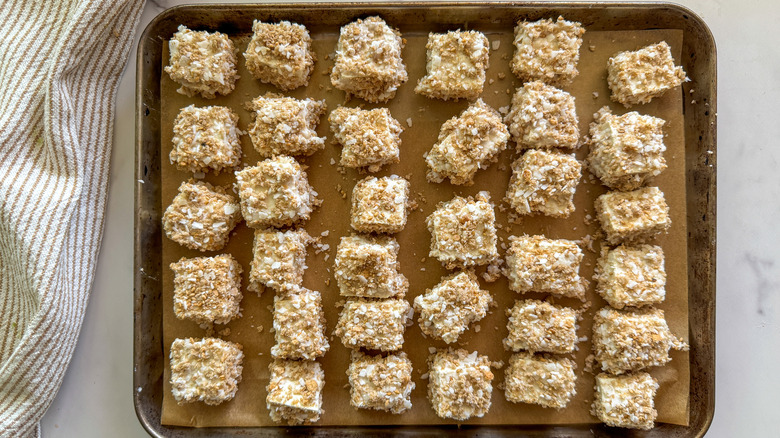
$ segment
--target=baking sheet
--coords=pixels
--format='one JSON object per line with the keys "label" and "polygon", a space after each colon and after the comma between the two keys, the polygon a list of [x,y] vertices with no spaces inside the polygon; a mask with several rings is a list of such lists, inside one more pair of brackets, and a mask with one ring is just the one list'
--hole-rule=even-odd
{"label": "baking sheet", "polygon": [[[500,155],[499,162],[478,174],[472,187],[426,183],[423,155],[435,141],[441,124],[464,109],[468,102],[439,102],[413,94],[414,84],[424,74],[426,33],[406,31],[401,23],[390,23],[400,27],[407,42],[403,54],[410,78],[387,107],[403,125],[401,163],[384,168],[377,175],[396,174],[409,177],[419,208],[410,213],[407,228],[396,236],[401,246],[401,270],[410,280],[409,301],[435,284],[448,272],[434,259],[427,257],[430,236],[423,221],[439,202],[488,190],[497,206],[504,195],[511,171],[508,166],[517,154],[512,148]],[[271,426],[265,402],[270,347],[273,343],[271,306],[274,294],[270,290],[259,297],[245,290],[242,303],[243,317],[217,329],[217,336],[243,344],[245,355],[243,379],[235,399],[216,407],[197,403],[178,406],[170,394],[168,362],[165,367],[162,424],[194,426]],[[665,192],[673,223],[670,233],[657,239],[667,255],[667,300],[662,305],[673,333],[687,340],[687,262],[682,92],[671,92],[636,110],[665,119],[668,169],[654,181]],[[304,286],[322,292],[328,334],[333,332],[339,311],[334,302],[341,300],[330,271],[339,237],[352,233],[348,222],[349,194],[356,181],[366,176],[349,169],[343,175],[329,161],[339,162],[340,147],[330,142],[325,149],[306,159],[310,181],[324,202],[305,227],[312,237],[330,231],[322,240],[331,250],[316,255],[310,248]],[[425,363],[429,347],[444,347],[445,343],[422,337],[416,324],[407,329],[405,349],[415,366],[416,389],[412,393],[413,410],[400,415],[351,409],[346,374],[350,354],[337,337],[331,337],[331,349],[321,361],[326,375],[323,416],[317,425],[443,424],[456,422],[436,418],[426,398],[426,382],[419,377],[428,370]],[[617,114],[627,110],[609,101],[605,67],[608,56],[620,50],[631,50],[665,39],[678,59],[683,35],[678,29],[622,32],[586,32],[581,52],[580,75],[568,89],[576,98],[581,131],[584,135],[595,111],[609,104]],[[172,122],[179,109],[190,104],[231,106],[240,116],[240,127],[245,128],[251,119],[242,104],[258,95],[277,89],[252,80],[239,57],[239,79],[235,92],[212,101],[175,94],[176,85],[164,74],[161,81],[162,120],[161,161],[163,208],[170,203],[180,182],[190,175],[176,170],[167,160],[171,146]],[[593,376],[583,370],[590,347],[589,340],[580,344],[574,357],[578,365],[577,395],[563,411],[506,402],[500,388],[504,370],[495,370],[493,405],[486,417],[469,420],[466,424],[567,424],[596,422],[588,413],[593,391]],[[569,219],[526,218],[519,224],[508,223],[505,209],[496,209],[500,237],[525,233],[577,240],[598,233],[598,223],[584,220],[587,215],[594,216],[593,200],[605,190],[586,172],[575,197],[577,209]],[[509,362],[500,340],[506,336],[505,312],[519,296],[508,290],[505,278],[491,284],[481,281],[482,287],[491,291],[498,305],[490,314],[463,336],[459,346],[488,355],[493,361]],[[689,361],[688,352],[673,352],[671,365],[650,371],[662,383],[656,399],[660,422],[688,425]],[[490,66],[483,100],[495,108],[507,106],[519,82],[508,70],[512,52],[510,28],[482,29],[491,41],[500,40],[499,50],[491,50]],[[344,93],[331,88],[327,74],[333,62],[326,58],[335,46],[339,28],[312,31],[317,61],[310,85],[286,94],[299,98],[326,99],[329,111],[344,102]],[[176,320],[172,308],[172,272],[163,268],[163,342],[166,356],[175,337],[202,337],[207,333],[192,322]],[[253,233],[241,223],[223,251],[205,254],[232,253],[245,268],[243,283],[246,287]],[[592,282],[587,292],[589,308],[580,324],[578,336],[590,338],[591,316],[605,304],[595,293]],[[204,255],[163,238],[163,267],[180,258]],[[597,243],[593,252],[586,251],[580,275],[590,279],[598,252]],[[243,136],[244,163],[255,164],[259,158],[247,136]],[[208,174],[205,179],[216,184],[232,184],[234,177],[224,173],[218,176]],[[324,116],[317,132],[332,139]],[[575,300],[559,299],[555,302],[579,308],[585,305]],[[349,106],[377,107],[353,98]],[[247,39],[234,36],[239,50],[243,51]],[[583,147],[576,155],[582,160],[588,152]],[[528,294],[524,296],[542,298],[543,294]]]}

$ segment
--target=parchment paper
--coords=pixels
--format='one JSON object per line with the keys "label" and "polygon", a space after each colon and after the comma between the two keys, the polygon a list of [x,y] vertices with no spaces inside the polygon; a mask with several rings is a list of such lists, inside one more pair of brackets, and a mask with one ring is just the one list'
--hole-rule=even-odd
{"label": "parchment paper", "polygon": [[[400,245],[401,270],[410,280],[409,301],[435,284],[448,272],[434,259],[428,257],[430,236],[423,222],[439,202],[488,190],[497,206],[504,197],[511,172],[509,164],[518,156],[513,147],[501,154],[498,163],[478,173],[474,185],[467,187],[428,183],[425,178],[426,168],[422,155],[435,143],[442,122],[460,113],[469,102],[444,102],[415,95],[412,88],[425,72],[425,47],[427,34],[405,30],[399,26],[407,42],[403,55],[410,77],[387,106],[404,127],[400,163],[384,168],[377,176],[396,174],[408,177],[419,208],[411,212],[405,230],[396,235]],[[169,365],[166,358],[162,424],[186,426],[272,426],[265,403],[270,358],[273,291],[268,289],[261,297],[245,290],[251,257],[253,233],[242,223],[236,228],[225,250],[205,254],[232,253],[244,267],[242,317],[224,326],[216,326],[217,336],[243,345],[245,356],[242,382],[234,400],[214,407],[199,403],[178,405],[170,394]],[[688,340],[686,216],[682,92],[678,89],[634,110],[666,119],[667,170],[654,180],[664,192],[671,211],[672,227],[669,234],[656,239],[666,253],[667,297],[662,306],[672,332]],[[332,334],[340,310],[334,304],[341,299],[330,271],[340,237],[351,234],[349,223],[349,196],[356,181],[366,176],[349,169],[342,175],[330,161],[338,163],[341,147],[334,144],[325,115],[317,132],[330,138],[325,149],[302,161],[308,166],[308,178],[324,202],[304,227],[313,236],[330,231],[321,241],[331,246],[329,251],[317,254],[310,248],[304,286],[322,292],[328,335]],[[413,409],[401,415],[354,409],[349,405],[349,391],[346,373],[350,353],[334,335],[330,338],[331,349],[320,362],[325,369],[324,413],[317,425],[446,424],[434,414],[426,397],[427,382],[419,377],[427,371],[426,360],[430,347],[445,347],[445,343],[423,337],[416,323],[406,330],[404,349],[413,362],[416,387],[412,394]],[[573,356],[578,366],[577,395],[563,411],[506,402],[503,392],[504,369],[494,369],[492,407],[485,417],[471,419],[465,424],[564,424],[597,422],[589,413],[594,383],[593,373],[584,372],[586,356],[590,355],[592,315],[606,303],[594,292],[592,280],[587,291],[587,304],[574,300],[559,299],[555,302],[579,308],[588,307],[577,333],[587,339]],[[585,32],[579,65],[580,74],[568,89],[576,98],[581,134],[585,135],[595,111],[607,104],[619,115],[627,111],[621,105],[610,102],[606,78],[606,59],[620,50],[632,50],[666,39],[678,60],[683,32],[675,30],[644,31]],[[180,183],[191,175],[176,170],[169,162],[173,121],[178,111],[189,104],[230,106],[240,117],[240,128],[246,129],[251,119],[242,104],[275,88],[254,81],[244,67],[243,56],[239,55],[241,77],[233,94],[211,100],[191,98],[175,93],[176,86],[165,73],[161,80],[162,112],[162,206],[168,207]],[[598,234],[598,222],[585,220],[586,215],[594,216],[593,200],[606,190],[586,171],[575,195],[576,211],[569,219],[554,219],[542,216],[526,218],[519,224],[509,224],[505,208],[496,208],[500,239],[524,233],[577,240]],[[505,311],[521,296],[509,291],[505,277],[489,284],[480,278],[482,287],[489,289],[498,304],[491,313],[462,336],[460,346],[508,364],[509,353],[504,351],[501,340],[507,335]],[[671,364],[649,371],[661,382],[656,401],[659,422],[688,425],[689,361],[688,352],[673,352]],[[483,100],[496,109],[510,105],[511,94],[521,83],[509,71],[512,48],[512,28],[479,29],[501,45],[491,52]],[[312,30],[317,64],[309,86],[286,94],[299,98],[326,99],[329,111],[346,102],[344,93],[331,88],[328,76],[339,29]],[[173,274],[165,267],[163,277],[163,342],[167,358],[172,341],[178,337],[202,337],[208,333],[192,322],[175,319],[172,303]],[[181,258],[205,255],[182,247],[163,237],[163,266]],[[598,240],[592,252],[586,250],[580,274],[590,280],[599,249]],[[243,162],[252,165],[260,159],[247,136],[242,136]],[[230,172],[217,176],[207,174],[206,181],[229,186],[236,180]],[[247,36],[233,35],[241,53],[246,46]],[[354,98],[348,106],[376,107]],[[587,156],[586,146],[575,153],[580,160]],[[532,298],[545,298],[544,294],[525,294]],[[163,63],[168,62],[167,45]]]}

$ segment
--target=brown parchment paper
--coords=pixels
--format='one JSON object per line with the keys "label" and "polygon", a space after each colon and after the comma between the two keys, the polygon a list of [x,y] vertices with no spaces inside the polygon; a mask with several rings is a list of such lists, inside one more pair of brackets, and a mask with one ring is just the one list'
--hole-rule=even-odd
{"label": "brown parchment paper", "polygon": [[[404,127],[400,163],[382,169],[377,175],[397,174],[409,178],[418,208],[410,213],[405,230],[395,235],[400,244],[401,271],[410,279],[409,301],[437,283],[448,272],[434,259],[428,257],[430,235],[423,222],[439,202],[488,190],[496,204],[500,238],[526,233],[577,240],[598,234],[598,222],[585,220],[586,216],[595,217],[592,201],[606,190],[586,171],[575,195],[576,211],[568,219],[555,219],[542,216],[525,218],[520,224],[508,223],[507,209],[500,207],[511,173],[509,164],[518,156],[512,144],[489,169],[479,172],[472,187],[427,183],[423,155],[436,140],[441,124],[467,107],[468,101],[448,102],[428,99],[413,93],[417,80],[425,74],[425,48],[427,33],[404,30],[404,23],[391,23],[400,28],[407,43],[402,54],[410,77],[387,106]],[[234,400],[214,407],[199,403],[178,405],[170,394],[169,365],[166,360],[162,424],[186,426],[272,426],[265,403],[270,358],[273,291],[269,290],[260,296],[246,290],[253,236],[252,231],[242,223],[236,228],[225,250],[205,254],[232,253],[244,267],[242,317],[224,326],[217,326],[215,335],[243,345],[245,356],[242,382]],[[666,253],[667,297],[662,306],[672,332],[688,340],[686,227],[682,92],[678,89],[633,109],[665,119],[668,168],[653,182],[664,191],[671,211],[672,227],[669,234],[656,239]],[[336,170],[341,148],[333,142],[325,115],[317,132],[330,138],[325,149],[301,161],[307,165],[309,180],[324,202],[304,227],[314,237],[330,232],[320,240],[331,248],[320,255],[309,249],[304,286],[322,292],[328,335],[332,334],[340,310],[334,304],[341,299],[330,271],[340,237],[350,234],[349,213],[351,191],[356,181],[366,176],[348,168],[343,174]],[[426,372],[429,347],[447,347],[443,342],[422,336],[416,323],[406,330],[404,349],[413,362],[416,387],[412,394],[413,409],[400,415],[351,408],[347,376],[349,352],[334,335],[330,339],[331,349],[320,361],[325,370],[324,413],[317,425],[446,424],[434,414],[426,397],[427,382],[419,377]],[[678,60],[683,31],[671,30],[640,31],[585,32],[579,65],[580,74],[568,89],[575,97],[583,137],[594,114],[603,104],[622,114],[628,110],[610,101],[606,78],[607,58],[620,50],[632,50],[666,39]],[[503,392],[504,369],[494,369],[492,407],[485,417],[468,420],[466,424],[564,424],[597,422],[589,413],[594,383],[593,374],[583,371],[590,350],[592,315],[606,303],[595,293],[591,280],[587,293],[589,307],[584,313],[577,333],[586,339],[573,356],[578,366],[577,394],[563,411],[506,402]],[[241,77],[233,94],[208,100],[176,94],[176,86],[165,73],[161,79],[162,113],[162,206],[169,205],[181,181],[191,176],[169,164],[173,121],[178,111],[189,104],[230,106],[240,117],[240,128],[246,129],[251,119],[242,103],[276,88],[254,81],[244,67],[243,56],[239,55]],[[459,346],[508,364],[509,353],[503,350],[502,341],[507,333],[505,312],[519,296],[508,290],[506,278],[488,284],[480,277],[481,285],[492,293],[498,306],[460,338]],[[688,352],[673,352],[671,364],[650,371],[661,383],[656,399],[659,422],[688,425],[689,361]],[[512,28],[478,28],[492,41],[500,41],[499,47],[491,52],[483,100],[496,109],[510,105],[511,94],[521,83],[509,71],[512,48]],[[328,74],[339,28],[311,28],[317,64],[309,86],[285,94],[298,98],[326,99],[329,111],[346,102],[344,93],[331,88]],[[172,303],[173,274],[165,267],[163,277],[163,335],[166,359],[173,340],[179,337],[203,337],[208,333],[192,322],[175,319]],[[205,255],[182,247],[163,237],[163,266],[181,258]],[[600,245],[597,239],[592,252],[586,249],[580,275],[590,280]],[[254,165],[259,159],[247,135],[242,137],[243,163]],[[204,180],[221,185],[233,185],[235,178],[230,172],[216,176],[209,173]],[[588,306],[576,300],[559,299],[555,302],[581,309]],[[247,35],[231,35],[242,53],[246,46]],[[345,105],[373,107],[355,98]],[[587,146],[575,152],[579,160],[587,157]],[[529,294],[525,297],[544,298],[543,294]],[[168,63],[167,44],[162,61]]]}

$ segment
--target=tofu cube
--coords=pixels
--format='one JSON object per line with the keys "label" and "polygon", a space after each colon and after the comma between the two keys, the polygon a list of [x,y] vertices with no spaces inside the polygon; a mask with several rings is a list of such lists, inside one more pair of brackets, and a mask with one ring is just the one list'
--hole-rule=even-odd
{"label": "tofu cube", "polygon": [[371,409],[390,412],[394,414],[399,414],[411,409],[412,405],[410,395],[416,384],[412,381],[412,363],[404,352],[385,355],[369,355],[353,350],[351,356],[351,362],[346,373],[349,379],[350,389],[350,403],[354,408],[363,409]]}
{"label": "tofu cube", "polygon": [[307,175],[300,165],[292,158],[287,156],[277,156],[260,162],[255,167],[247,167],[235,173],[237,181],[241,207],[241,212],[248,226],[255,228],[290,226],[298,222],[308,220],[312,211],[320,202],[317,198],[317,192],[309,185]]}
{"label": "tofu cube", "polygon": [[233,91],[236,81],[239,77],[237,73],[237,49],[227,35],[219,32],[193,31],[180,24],[177,31],[169,42],[169,50],[170,60],[164,71],[169,74],[171,79],[182,86],[176,92],[192,97],[199,93],[204,98],[210,99],[216,97],[217,93],[226,95]]}
{"label": "tofu cube", "polygon": [[414,307],[419,315],[418,322],[423,333],[437,339],[441,339],[448,344],[458,341],[459,336],[468,329],[469,325],[484,318],[489,308],[494,302],[489,292],[481,289],[477,277],[473,271],[462,271],[445,277],[435,286],[415,298]]}
{"label": "tofu cube", "polygon": [[334,87],[372,103],[386,102],[395,96],[397,88],[409,79],[400,54],[404,44],[399,30],[391,28],[381,17],[373,16],[363,19],[359,19],[342,27],[337,44],[333,69],[331,75],[331,82]]}
{"label": "tofu cube", "polygon": [[316,130],[320,117],[326,112],[326,105],[324,100],[318,101],[308,98],[302,100],[270,94],[253,99],[249,107],[255,117],[249,127],[248,132],[256,151],[265,158],[281,155],[300,156],[309,156],[324,147],[325,137],[318,137]]}
{"label": "tofu cube", "polygon": [[473,31],[451,31],[439,34],[429,33],[426,47],[427,53],[426,75],[418,81],[415,92],[427,97],[446,100],[463,98],[468,99],[475,99],[482,93],[485,80],[485,72],[489,65],[489,41],[482,32]]}
{"label": "tofu cube", "polygon": [[371,350],[392,351],[401,350],[404,341],[403,337],[407,322],[412,319],[413,310],[407,301],[402,299],[371,300],[363,299],[354,299],[346,302],[342,310],[334,333],[340,337],[344,346],[355,349],[362,348]]}
{"label": "tofu cube", "polygon": [[566,407],[571,399],[576,393],[575,385],[576,379],[574,361],[567,358],[557,358],[547,357],[526,352],[512,354],[509,360],[509,366],[505,373],[505,396],[508,401],[516,403],[525,403],[539,405],[543,407],[561,409]]}
{"label": "tofu cube", "polygon": [[579,147],[579,137],[578,118],[575,106],[575,98],[567,92],[546,84],[540,81],[526,82],[512,97],[511,108],[504,120],[508,127],[513,139],[516,143],[518,151],[530,148],[562,148],[575,149]]}
{"label": "tofu cube", "polygon": [[662,119],[633,112],[618,116],[613,115],[608,107],[604,107],[595,114],[595,120],[590,126],[590,150],[588,158],[589,168],[604,184],[613,189],[624,191],[634,190],[640,187],[653,177],[658,175],[668,167],[663,155],[665,150],[663,128],[665,121]]}
{"label": "tofu cube", "polygon": [[340,296],[378,298],[403,297],[407,291],[409,286],[407,278],[399,272],[400,266],[398,259],[399,246],[395,239],[385,236],[349,236],[342,238],[338,246],[334,266],[334,273],[340,292]]}
{"label": "tofu cube", "polygon": [[289,425],[304,425],[313,423],[319,420],[322,413],[322,391],[325,383],[323,371],[319,363],[312,361],[303,361],[276,359],[269,364],[270,378],[267,388],[266,404],[272,420],[277,423],[285,423]]}
{"label": "tofu cube", "polygon": [[489,193],[481,192],[474,198],[470,197],[464,198],[457,196],[448,202],[440,203],[435,211],[427,217],[426,224],[432,236],[431,249],[429,255],[436,258],[449,269],[469,267],[488,264],[497,258],[497,238],[495,224],[495,214]]}
{"label": "tofu cube", "polygon": [[428,166],[427,179],[431,182],[441,182],[447,177],[452,184],[463,185],[473,185],[473,179],[478,170],[487,168],[491,163],[497,161],[498,154],[505,150],[509,139],[509,133],[502,121],[499,113],[479,99],[473,103],[459,115],[448,120],[442,125],[437,141],[427,155],[425,159]]}
{"label": "tofu cube", "polygon": [[271,349],[271,356],[278,359],[301,359],[312,360],[325,354],[329,348],[329,344],[324,332],[325,317],[322,308],[321,296],[319,292],[297,287],[275,295],[274,300],[273,325],[276,344]]}
{"label": "tofu cube", "polygon": [[505,273],[509,281],[509,288],[517,293],[536,292],[549,293],[563,297],[584,298],[585,288],[585,283],[579,274],[580,265],[583,258],[583,252],[575,242],[563,239],[549,239],[542,236],[523,236],[509,236],[510,245],[505,257],[506,266]]}
{"label": "tofu cube", "polygon": [[174,399],[180,404],[199,401],[209,405],[217,405],[233,399],[238,389],[238,384],[242,378],[242,363],[244,356],[241,345],[215,338],[207,338],[200,339],[188,338],[182,339],[178,338],[173,341],[170,351],[171,381],[171,389]]}
{"label": "tofu cube", "polygon": [[666,275],[664,265],[664,254],[661,247],[652,245],[644,245],[632,246],[622,245],[610,250],[604,250],[597,263],[595,271],[596,290],[612,307],[621,309],[627,306],[640,307],[646,305],[657,304],[665,300],[665,293]]}
{"label": "tofu cube", "polygon": [[506,196],[511,207],[520,215],[539,213],[547,216],[565,218],[569,216],[575,209],[573,198],[581,176],[581,165],[574,155],[536,149],[532,149],[527,151],[512,164],[512,174]]}
{"label": "tofu cube", "polygon": [[514,30],[514,45],[515,51],[510,66],[514,74],[524,81],[540,80],[549,84],[565,85],[571,82],[578,74],[577,64],[579,59],[579,51],[585,30],[580,23],[565,20],[559,16],[557,20],[543,19],[532,22],[524,21],[519,21]]}
{"label": "tofu cube", "polygon": [[200,108],[190,105],[180,111],[174,122],[173,147],[169,155],[171,164],[175,164],[178,170],[193,172],[207,172],[212,169],[217,175],[222,169],[236,167],[240,162],[242,151],[237,127],[238,117],[233,111],[226,107],[212,106]]}
{"label": "tofu cube", "polygon": [[654,400],[656,392],[659,386],[657,380],[645,372],[615,376],[603,373],[596,376],[595,395],[592,407],[592,414],[605,424],[612,427],[617,427],[648,430],[653,428],[657,413],[654,407]]}
{"label": "tofu cube", "polygon": [[542,301],[530,300],[517,300],[512,308],[507,311],[508,319],[508,337],[504,339],[504,346],[515,353],[523,349],[532,353],[539,352],[545,352],[561,354],[567,354],[575,351],[575,345],[578,340],[576,332],[577,328],[577,312],[571,308],[555,305]]}
{"label": "tofu cube", "polygon": [[205,251],[221,250],[226,244],[229,238],[229,234],[241,219],[238,201],[221,187],[217,187],[205,182],[189,182],[185,181],[179,186],[178,193],[165,211],[163,217],[163,228],[167,237],[177,243],[190,249]]}
{"label": "tofu cube", "polygon": [[463,421],[475,417],[482,417],[489,411],[491,404],[493,374],[490,367],[490,361],[488,357],[483,355],[478,355],[477,351],[470,353],[464,349],[453,350],[439,350],[439,351],[429,356],[428,361],[429,370],[428,387],[428,398],[435,413],[441,418]]}
{"label": "tofu cube", "polygon": [[608,75],[607,79],[611,93],[611,99],[622,104],[627,108],[633,105],[648,103],[654,98],[663,95],[667,90],[680,86],[683,82],[688,80],[682,67],[675,66],[669,45],[664,40],[659,43],[653,44],[636,51],[626,51],[618,53],[609,59],[607,66]]}
{"label": "tofu cube", "polygon": [[598,197],[595,203],[596,214],[606,235],[606,239],[610,244],[615,245],[622,243],[642,243],[655,237],[663,232],[667,232],[671,225],[671,219],[669,215],[669,208],[665,200],[663,192],[656,187],[647,187],[628,192],[609,192]]}
{"label": "tofu cube", "polygon": [[330,127],[334,137],[343,148],[341,153],[340,165],[351,168],[366,169],[370,172],[377,172],[383,166],[400,162],[400,150],[401,140],[400,135],[403,131],[401,124],[393,118],[388,108],[379,108],[368,110],[340,106],[331,112],[329,116]]}
{"label": "tofu cube", "polygon": [[280,231],[282,230],[270,229],[257,229],[254,234],[253,257],[250,273],[248,289],[261,295],[264,286],[280,291],[301,286],[306,265],[306,247],[314,241],[303,229]]}
{"label": "tofu cube", "polygon": [[398,233],[404,228],[407,218],[407,206],[409,194],[409,184],[407,180],[397,175],[379,178],[369,177],[358,182],[355,186],[352,193],[351,216],[351,227],[357,231],[367,233]]}
{"label": "tofu cube", "polygon": [[311,47],[312,41],[308,31],[303,25],[284,21],[274,24],[255,20],[252,27],[253,35],[244,54],[247,69],[253,77],[264,83],[269,83],[285,91],[308,85],[309,78],[312,72],[314,63],[314,53]]}
{"label": "tofu cube", "polygon": [[238,261],[229,254],[223,254],[213,257],[180,258],[178,262],[170,263],[170,268],[174,273],[174,288],[173,293],[174,313],[178,319],[189,319],[201,325],[220,324],[226,324],[239,315],[240,311],[239,305],[242,298],[241,287],[241,274],[243,270]]}

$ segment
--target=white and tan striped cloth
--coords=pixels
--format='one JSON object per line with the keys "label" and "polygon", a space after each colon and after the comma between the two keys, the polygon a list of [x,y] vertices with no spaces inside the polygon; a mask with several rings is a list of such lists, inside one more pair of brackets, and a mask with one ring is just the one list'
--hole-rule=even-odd
{"label": "white and tan striped cloth", "polygon": [[0,429],[2,436],[38,435],[38,423],[56,395],[76,343],[89,296],[101,240],[108,182],[116,90],[130,51],[143,4],[143,0],[0,0]]}

